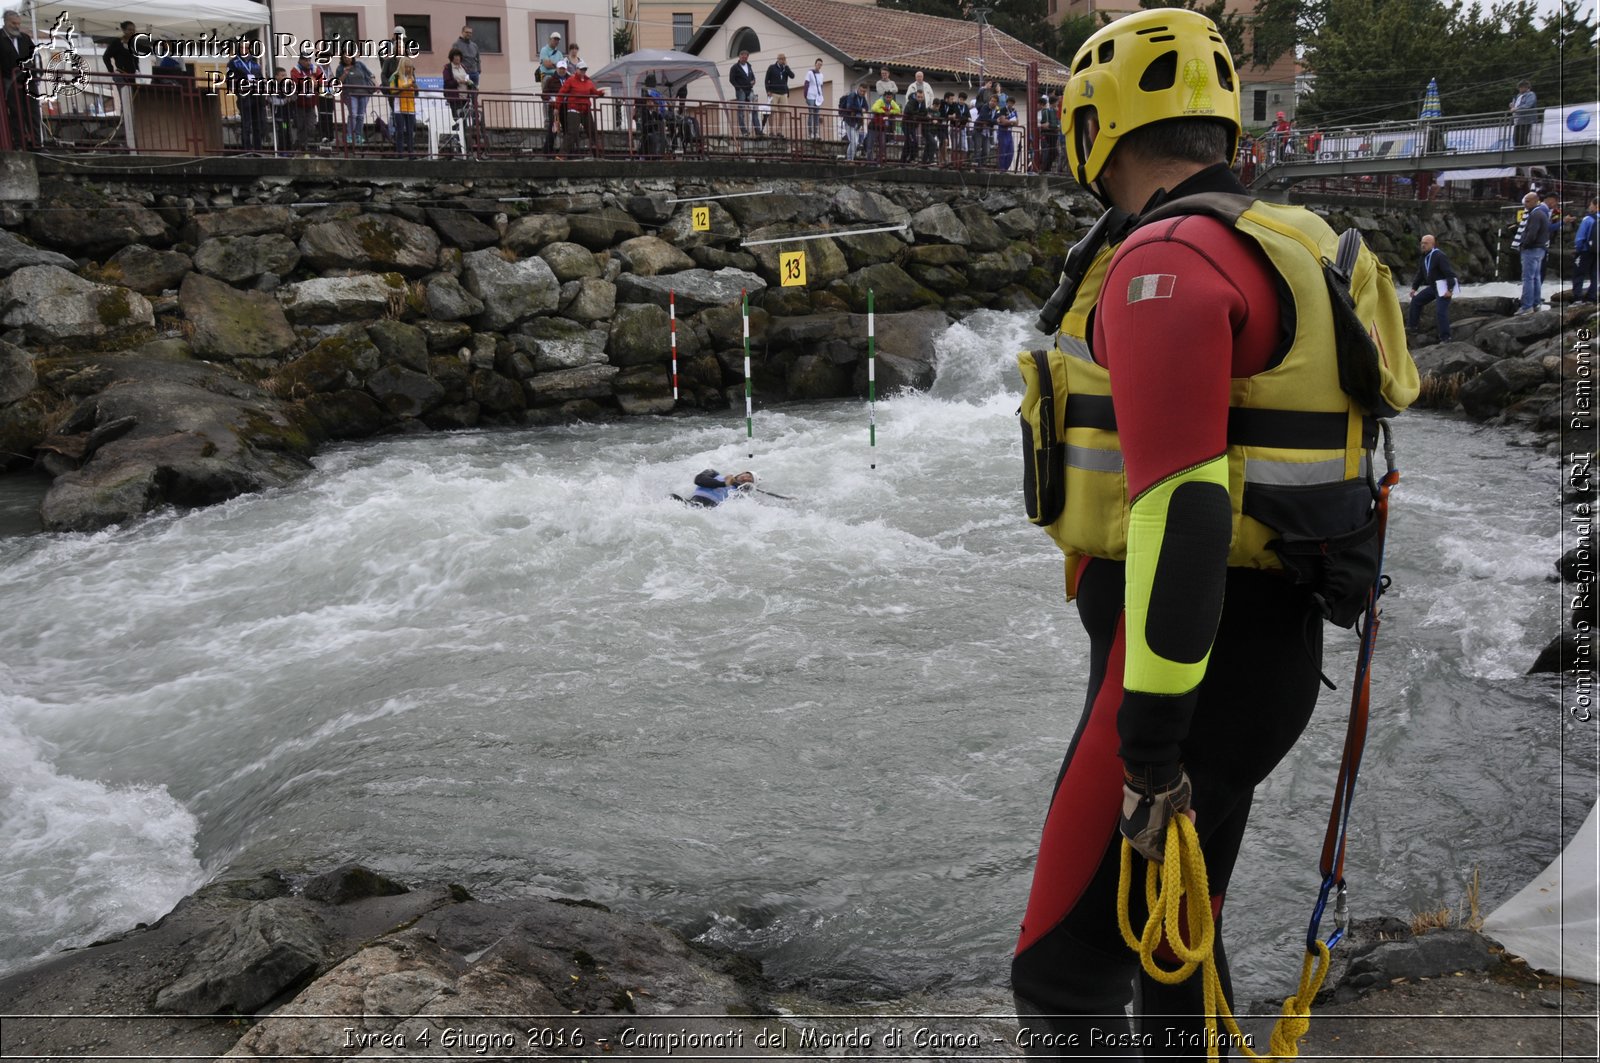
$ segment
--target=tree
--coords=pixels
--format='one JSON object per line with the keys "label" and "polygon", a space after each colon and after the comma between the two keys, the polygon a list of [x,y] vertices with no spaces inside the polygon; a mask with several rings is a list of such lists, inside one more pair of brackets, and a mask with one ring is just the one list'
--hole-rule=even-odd
{"label": "tree", "polygon": [[1501,0],[1485,10],[1481,5],[1447,8],[1441,0],[1327,0],[1316,37],[1308,42],[1303,58],[1306,66],[1316,74],[1315,92],[1304,101],[1299,114],[1315,121],[1348,124],[1415,117],[1428,79],[1437,78],[1445,116],[1504,112],[1520,80],[1532,81],[1542,106],[1584,102],[1594,99],[1597,50],[1593,17],[1568,0],[1561,12],[1542,16],[1532,0]]}

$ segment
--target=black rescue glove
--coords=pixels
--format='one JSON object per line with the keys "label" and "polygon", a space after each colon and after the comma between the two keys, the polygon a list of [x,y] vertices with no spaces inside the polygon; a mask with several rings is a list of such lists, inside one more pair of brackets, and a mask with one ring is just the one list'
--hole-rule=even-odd
{"label": "black rescue glove", "polygon": [[1158,864],[1162,861],[1168,824],[1174,817],[1183,815],[1189,810],[1192,793],[1190,780],[1180,764],[1158,766],[1144,765],[1124,767],[1124,794],[1120,823],[1121,832],[1135,850],[1147,860]]}

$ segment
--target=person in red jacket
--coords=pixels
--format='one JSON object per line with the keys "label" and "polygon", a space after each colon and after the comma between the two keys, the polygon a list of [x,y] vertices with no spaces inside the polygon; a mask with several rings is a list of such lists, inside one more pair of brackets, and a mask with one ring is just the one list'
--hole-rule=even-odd
{"label": "person in red jacket", "polygon": [[289,74],[296,91],[291,102],[294,134],[294,148],[302,152],[309,152],[317,138],[318,101],[324,87],[323,69],[308,56],[302,56]]}
{"label": "person in red jacket", "polygon": [[562,86],[557,96],[558,108],[564,110],[565,134],[565,150],[569,153],[576,151],[580,130],[586,139],[585,147],[594,154],[599,152],[593,108],[594,100],[606,94],[587,75],[587,63],[580,60],[569,78]]}

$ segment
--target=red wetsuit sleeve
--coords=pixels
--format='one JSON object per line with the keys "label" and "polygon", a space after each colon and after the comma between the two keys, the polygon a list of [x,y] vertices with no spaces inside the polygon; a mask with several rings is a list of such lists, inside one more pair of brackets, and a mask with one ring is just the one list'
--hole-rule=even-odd
{"label": "red wetsuit sleeve", "polygon": [[1266,368],[1278,336],[1277,296],[1269,266],[1261,252],[1223,223],[1204,216],[1188,216],[1144,227],[1125,243],[1109,270],[1096,315],[1095,350],[1110,373],[1117,424],[1128,475],[1130,500],[1167,476],[1220,455],[1225,448],[1230,377],[1252,375]]}
{"label": "red wetsuit sleeve", "polygon": [[1111,265],[1096,311],[1095,349],[1108,371],[1131,503],[1124,595],[1128,634],[1123,701],[1118,717],[1122,757],[1132,765],[1176,764],[1220,615],[1231,531],[1226,452],[1231,378],[1261,371],[1268,366],[1279,330],[1278,302],[1270,269],[1261,253],[1230,228],[1210,218],[1190,216],[1145,227],[1124,245]]}

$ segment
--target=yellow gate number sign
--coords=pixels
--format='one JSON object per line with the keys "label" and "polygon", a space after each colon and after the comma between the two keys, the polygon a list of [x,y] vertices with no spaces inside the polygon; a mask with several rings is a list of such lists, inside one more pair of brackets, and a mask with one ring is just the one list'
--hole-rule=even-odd
{"label": "yellow gate number sign", "polygon": [[780,273],[782,286],[806,286],[806,276],[805,255],[804,251],[780,252]]}
{"label": "yellow gate number sign", "polygon": [[699,232],[710,231],[711,227],[709,207],[694,207],[691,211],[693,230]]}

